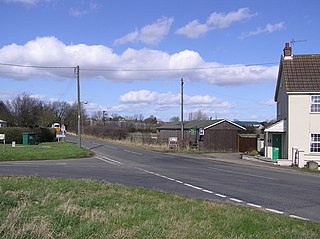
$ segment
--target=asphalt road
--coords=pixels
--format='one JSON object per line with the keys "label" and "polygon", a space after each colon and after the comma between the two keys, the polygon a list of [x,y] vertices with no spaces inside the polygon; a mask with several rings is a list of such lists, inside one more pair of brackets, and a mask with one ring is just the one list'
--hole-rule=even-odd
{"label": "asphalt road", "polygon": [[[242,163],[241,159],[229,160],[218,158],[209,160],[199,157],[195,158],[179,155],[161,153],[129,148],[104,142],[89,140],[82,140],[83,146],[90,148],[96,155],[91,158],[60,160],[5,162],[0,162],[0,175],[35,175],[53,177],[76,178],[86,178],[124,184],[130,186],[136,186],[184,195],[190,197],[222,200],[257,208],[292,217],[320,222],[320,176],[263,164],[251,163]],[[68,136],[68,140],[77,142],[76,138]]]}

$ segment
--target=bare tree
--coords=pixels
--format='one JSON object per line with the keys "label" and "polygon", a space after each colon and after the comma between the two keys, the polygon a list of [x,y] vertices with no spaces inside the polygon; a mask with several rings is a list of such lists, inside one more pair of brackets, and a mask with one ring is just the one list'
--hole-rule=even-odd
{"label": "bare tree", "polygon": [[209,118],[205,113],[200,110],[196,110],[198,111],[190,112],[189,115],[189,121],[196,120],[208,120]]}
{"label": "bare tree", "polygon": [[12,101],[11,105],[12,103],[13,114],[17,125],[21,127],[32,127],[32,128],[38,125],[39,126],[40,121],[39,121],[42,116],[43,102],[25,93],[23,93],[23,94],[17,97],[13,100]]}
{"label": "bare tree", "polygon": [[66,116],[68,107],[70,106],[67,102],[61,101],[56,101],[52,103],[51,104],[51,108],[54,113],[55,117],[55,121],[57,122],[64,123]]}
{"label": "bare tree", "polygon": [[174,116],[170,118],[170,122],[179,122],[180,120],[181,119],[177,116]]}

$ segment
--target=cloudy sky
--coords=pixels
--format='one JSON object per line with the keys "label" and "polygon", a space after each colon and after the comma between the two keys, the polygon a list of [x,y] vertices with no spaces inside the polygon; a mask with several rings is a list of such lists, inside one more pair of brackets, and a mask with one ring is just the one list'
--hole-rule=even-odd
{"label": "cloudy sky", "polygon": [[320,4],[318,0],[302,1],[298,0],[286,1],[271,0],[267,1],[209,0],[112,0],[0,0],[0,100],[10,100],[23,93],[48,101],[57,100],[75,102],[77,97],[77,84],[73,68],[79,65],[81,84],[81,100],[88,102],[85,106],[88,112],[103,111],[124,116],[142,114],[146,117],[153,115],[162,120],[168,120],[174,116],[180,116],[180,79],[184,78],[184,118],[188,119],[188,113],[199,110],[214,118],[263,121],[275,119],[275,106],[273,99],[279,61],[285,42],[292,41],[293,54],[303,54],[320,53],[319,28],[320,17],[319,12]]}

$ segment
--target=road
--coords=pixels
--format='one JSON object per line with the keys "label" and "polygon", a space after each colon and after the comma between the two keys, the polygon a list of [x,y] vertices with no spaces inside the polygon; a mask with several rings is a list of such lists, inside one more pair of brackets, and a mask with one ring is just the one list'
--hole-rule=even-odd
{"label": "road", "polygon": [[[84,146],[89,148],[96,153],[94,157],[81,159],[7,162],[0,162],[0,175],[33,175],[53,177],[76,178],[86,178],[111,182],[174,193],[191,197],[226,201],[257,208],[292,217],[320,222],[320,176],[293,170],[255,163],[241,163],[240,159],[232,162],[217,158],[212,160],[195,158],[174,154],[169,154],[129,148],[104,142],[84,139],[82,142]],[[77,138],[68,136],[68,140],[77,142]]]}

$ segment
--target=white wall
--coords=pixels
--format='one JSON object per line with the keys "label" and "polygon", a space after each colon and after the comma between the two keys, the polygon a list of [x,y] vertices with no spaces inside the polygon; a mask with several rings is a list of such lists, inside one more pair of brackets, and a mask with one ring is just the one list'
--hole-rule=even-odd
{"label": "white wall", "polygon": [[289,95],[289,99],[288,103],[289,107],[288,124],[288,159],[292,160],[292,147],[297,147],[305,150],[305,158],[307,161],[310,157],[313,158],[316,156],[320,158],[320,154],[310,153],[310,133],[320,133],[320,113],[310,113],[310,95],[293,95]]}

